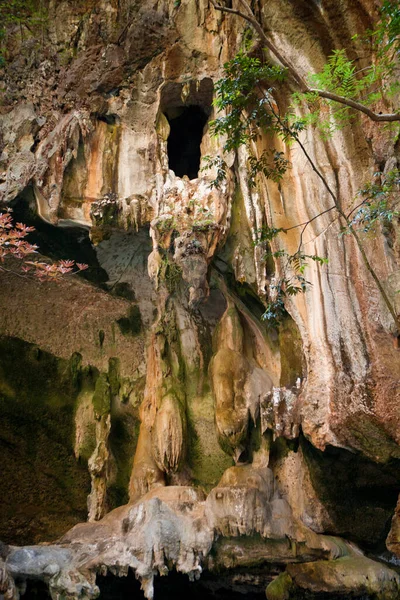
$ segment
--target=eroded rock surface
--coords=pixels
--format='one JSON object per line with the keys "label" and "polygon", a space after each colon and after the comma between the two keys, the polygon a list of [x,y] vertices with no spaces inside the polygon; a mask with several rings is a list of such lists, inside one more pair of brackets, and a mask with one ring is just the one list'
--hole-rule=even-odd
{"label": "eroded rock surface", "polygon": [[[88,523],[79,523],[54,544],[0,547],[0,596],[16,599],[29,579],[44,581],[55,600],[86,600],[100,595],[95,576],[109,572],[123,576],[133,569],[148,599],[153,597],[154,577],[174,568],[196,580],[205,571],[260,569],[269,580],[267,600],[289,599],[295,594],[349,594],[391,600],[400,596],[398,574],[362,552],[378,553],[393,566],[399,553],[399,514],[395,507],[400,488],[400,356],[392,320],[350,236],[340,236],[340,222],[328,210],[331,201],[322,183],[297,149],[262,135],[253,144],[257,156],[271,146],[283,151],[291,166],[278,184],[261,176],[250,186],[248,156],[244,149],[225,157],[227,173],[219,188],[211,186],[219,171],[212,161],[221,157],[224,140],[211,136],[209,122],[214,116],[214,84],[221,76],[224,62],[234,56],[248,34],[244,20],[215,11],[208,0],[50,2],[41,44],[10,29],[10,60],[2,69],[0,124],[0,203],[28,207],[26,214],[44,222],[49,229],[38,231],[38,244],[57,259],[50,238],[77,226],[96,251],[91,284],[79,278],[43,284],[0,272],[1,337],[18,359],[17,344],[28,344],[20,363],[30,365],[12,379],[9,358],[0,359],[0,405],[4,418],[0,438],[6,457],[19,453],[3,472],[2,488],[12,489],[3,530],[8,544],[19,543],[26,522],[10,519],[13,502],[43,505],[42,478],[30,494],[7,481],[15,468],[39,472],[80,493],[54,517],[37,517],[26,533],[32,543],[45,542],[44,532],[54,538],[81,520],[87,495]],[[348,48],[363,68],[366,51],[357,37],[378,18],[373,2],[258,1],[253,6],[265,31],[303,77],[320,70],[334,48]],[[375,172],[399,165],[397,138],[362,116],[327,140],[311,127],[301,134],[309,155],[339,196],[343,210],[351,210],[354,197]],[[301,239],[298,225],[322,212],[301,234],[306,254],[328,257],[328,264],[307,266],[308,291],[286,299],[286,315],[280,328],[268,328],[261,316],[272,299],[282,264],[269,258],[269,250],[295,252]],[[399,223],[394,219],[390,229],[365,242],[366,251],[396,311],[400,311]],[[278,107],[285,111],[290,101],[291,85],[284,81],[271,92]],[[55,419],[65,408],[65,436],[48,452]],[[44,392],[40,398],[30,369],[50,364],[53,371],[36,378]],[[27,435],[24,413],[31,418],[37,405],[42,424]],[[268,248],[262,234],[266,226],[285,229]],[[68,466],[68,483],[59,474],[60,455]],[[381,551],[392,519],[385,556]],[[253,39],[252,53],[262,52]],[[107,281],[96,275],[103,268]]]}

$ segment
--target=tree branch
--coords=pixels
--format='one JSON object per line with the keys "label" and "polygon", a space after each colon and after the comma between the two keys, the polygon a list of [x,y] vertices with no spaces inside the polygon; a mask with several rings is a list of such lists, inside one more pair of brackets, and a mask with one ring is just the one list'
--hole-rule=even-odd
{"label": "tree branch", "polygon": [[292,76],[304,91],[307,89],[307,86],[290,62],[285,59],[267,37],[260,24],[257,20],[249,5],[243,0],[239,0],[247,12],[247,14],[237,10],[228,8],[217,4],[216,0],[210,0],[215,9],[219,11],[234,14],[249,22],[257,32],[263,43],[274,55],[284,67],[288,69]]}
{"label": "tree branch", "polygon": [[395,113],[383,114],[374,112],[364,105],[358,102],[348,98],[338,95],[334,93],[322,90],[312,88],[308,88],[306,92],[314,93],[323,98],[328,99],[347,106],[356,110],[362,112],[368,116],[372,120],[378,122],[385,122],[400,121],[400,113]]}
{"label": "tree branch", "polygon": [[336,205],[334,205],[322,211],[313,217],[306,221],[290,227],[284,229],[284,233],[288,232],[289,231],[303,226],[307,226],[315,220],[321,216],[335,209],[336,209]]}
{"label": "tree branch", "polygon": [[[210,0],[215,9],[223,12],[232,13],[248,21],[255,29],[265,45],[291,74],[304,92],[315,93],[324,98],[332,100],[364,113],[374,121],[400,121],[400,114],[377,114],[360,103],[332,93],[310,88],[297,72],[290,62],[286,60],[268,39],[246,0],[238,0],[247,12],[245,13],[219,5],[215,0]],[[328,212],[335,208],[346,224],[356,243],[365,266],[375,282],[381,296],[395,323],[398,334],[400,330],[400,319],[367,256],[360,238],[348,217],[341,207],[339,199],[330,186],[327,180],[318,168],[297,135],[291,132],[275,111],[269,99],[268,100],[271,110],[283,128],[296,140],[312,169],[321,181],[333,201],[334,205],[323,212]],[[300,250],[305,229],[318,215],[305,223],[300,235]]]}
{"label": "tree branch", "polygon": [[218,4],[217,4],[215,0],[210,0],[215,9],[219,11],[237,15],[244,19],[249,21],[249,17],[243,13],[237,10],[228,8],[229,7],[224,7]]}
{"label": "tree branch", "polygon": [[269,40],[246,0],[238,0],[246,11],[246,13],[225,7],[217,3],[216,0],[210,0],[215,9],[219,11],[234,14],[242,18],[251,24],[258,34],[262,42],[278,60],[290,73],[300,87],[303,93],[312,93],[316,94],[320,97],[330,100],[354,109],[365,114],[372,120],[376,122],[387,122],[400,121],[400,113],[394,113],[384,114],[376,113],[364,105],[356,101],[336,94],[331,92],[313,88],[310,88],[306,82],[297,71],[293,65],[282,55],[273,43]]}

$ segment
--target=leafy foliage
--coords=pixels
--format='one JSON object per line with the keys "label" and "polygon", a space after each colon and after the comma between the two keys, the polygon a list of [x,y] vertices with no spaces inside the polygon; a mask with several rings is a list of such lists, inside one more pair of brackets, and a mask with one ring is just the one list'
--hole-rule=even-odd
{"label": "leafy foliage", "polygon": [[14,27],[18,29],[19,33],[23,39],[24,31],[26,31],[35,37],[40,37],[47,22],[47,13],[44,8],[43,3],[39,0],[0,0],[0,66],[5,62],[7,51],[7,37],[8,31]]}
{"label": "leafy foliage", "polygon": [[384,0],[381,10],[381,18],[375,31],[370,33],[375,39],[381,56],[391,53],[392,57],[400,52],[400,7],[397,0]]}
{"label": "leafy foliage", "polygon": [[[338,95],[350,98],[359,97],[360,94],[368,91],[373,84],[376,83],[383,74],[384,65],[378,63],[372,64],[362,71],[357,70],[354,62],[348,59],[344,49],[334,50],[324,67],[322,72],[309,76],[310,82],[319,88],[336,92]],[[374,101],[382,94],[380,90],[379,96],[373,95],[373,97],[366,96],[363,100],[364,104]]]}
{"label": "leafy foliage", "polygon": [[219,188],[226,179],[227,171],[227,164],[225,160],[220,156],[214,157],[208,156],[203,157],[204,165],[200,171],[206,171],[210,169],[215,168],[217,173],[215,178],[210,184],[210,188]]}
{"label": "leafy foliage", "polygon": [[[214,134],[226,136],[223,152],[230,152],[245,144],[249,156],[248,160],[249,186],[255,187],[258,174],[263,174],[266,178],[278,183],[291,165],[283,152],[275,149],[264,150],[259,157],[252,152],[252,142],[256,141],[262,134],[278,135],[287,145],[297,139],[297,135],[304,127],[303,123],[293,118],[291,112],[281,116],[272,96],[272,88],[265,88],[273,81],[283,81],[286,75],[286,70],[263,64],[259,59],[247,56],[241,51],[234,59],[224,65],[224,78],[216,83],[218,95],[214,105],[225,114],[215,119],[211,126]],[[308,259],[321,263],[326,262],[324,258],[304,254],[300,250],[292,255],[283,250],[267,251],[266,255],[283,261],[282,277],[270,285],[270,302],[263,317],[272,326],[277,327],[285,311],[284,304],[285,298],[304,292],[310,284],[304,277]],[[217,166],[217,176],[211,185],[219,187],[226,176],[226,163],[220,156],[215,159],[208,158],[208,166]],[[258,234],[258,243],[271,243],[281,232],[285,232],[284,228],[264,227]]]}
{"label": "leafy foliage", "polygon": [[275,238],[282,232],[286,233],[287,230],[283,228],[279,228],[264,226],[266,227],[264,227],[257,231],[259,243],[266,242],[270,242]]}
{"label": "leafy foliage", "polygon": [[321,265],[327,263],[328,259],[315,255],[308,255],[300,251],[290,255],[284,250],[280,250],[271,254],[272,257],[285,259],[285,262],[282,271],[284,273],[282,277],[272,282],[269,289],[270,301],[262,317],[262,319],[267,321],[270,326],[277,328],[286,312],[285,307],[285,301],[288,297],[292,297],[305,292],[312,284],[304,278],[309,259]]}
{"label": "leafy foliage", "polygon": [[[372,61],[370,65],[362,69],[358,69],[355,62],[347,57],[346,50],[342,49],[334,50],[321,72],[309,76],[308,81],[311,88],[331,92],[346,99],[357,101],[368,108],[381,100],[394,98],[400,92],[400,83],[395,71],[399,64],[400,50],[400,4],[395,0],[385,0],[382,5],[380,13],[380,18],[374,31],[369,30],[362,36],[355,35],[352,39],[359,38],[374,51],[377,59]],[[345,126],[359,115],[357,111],[350,107],[322,97],[317,92],[295,93],[293,97],[294,106],[305,102],[310,109],[304,121],[315,126],[322,132],[324,137],[329,137],[337,129]],[[392,128],[399,129],[399,125],[390,124]]]}
{"label": "leafy foliage", "polygon": [[[385,98],[393,97],[400,89],[399,82],[387,79],[390,70],[387,62],[381,61],[371,65],[363,70],[362,76],[355,66],[354,62],[348,59],[344,49],[334,51],[326,63],[322,72],[309,76],[309,86],[325,91],[332,92],[341,97],[359,102],[364,106],[368,107]],[[322,133],[324,138],[330,137],[335,130],[343,128],[350,122],[359,116],[359,112],[350,107],[322,97],[316,92],[310,92],[302,93],[298,92],[293,95],[293,102],[294,106],[305,102],[309,109],[306,115],[302,119],[305,124],[317,127]]]}
{"label": "leafy foliage", "polygon": [[[279,249],[269,254],[275,259],[279,259],[281,278],[270,286],[270,302],[264,317],[276,326],[282,313],[286,298],[306,290],[309,283],[303,278],[307,258],[319,263],[327,262],[324,258],[302,254],[302,241],[305,228],[313,221],[333,209],[346,225],[346,229],[354,238],[366,268],[372,277],[399,331],[400,320],[392,303],[368,258],[357,230],[359,224],[369,231],[378,221],[389,221],[399,214],[391,198],[398,183],[398,175],[386,176],[378,183],[369,184],[360,192],[361,202],[348,216],[344,211],[339,197],[315,162],[298,134],[311,124],[319,128],[324,137],[329,137],[334,130],[344,126],[362,111],[374,121],[387,122],[386,126],[399,129],[400,112],[381,115],[368,107],[383,98],[393,97],[400,87],[394,75],[399,65],[400,41],[400,6],[396,0],[384,0],[379,23],[373,32],[366,32],[362,40],[380,44],[380,48],[375,51],[376,60],[364,69],[358,70],[354,62],[348,59],[345,50],[335,50],[320,73],[310,76],[308,85],[289,61],[277,50],[264,33],[260,24],[248,6],[246,14],[237,12],[243,18],[251,23],[266,46],[279,61],[286,66],[288,72],[303,91],[294,95],[292,108],[282,115],[274,100],[271,82],[283,81],[286,70],[263,64],[260,60],[245,55],[243,51],[224,66],[224,76],[216,85],[218,95],[215,105],[223,114],[212,123],[214,134],[226,136],[224,151],[229,153],[246,144],[249,157],[249,184],[254,186],[256,177],[260,173],[278,183],[290,165],[284,155],[276,150],[256,156],[254,143],[264,134],[281,138],[286,145],[297,143],[306,159],[326,190],[333,204],[307,221],[290,228],[302,227],[299,247],[296,253],[290,255]],[[295,105],[300,103],[307,108],[305,116],[298,118]],[[270,228],[270,242],[283,229]],[[213,184],[218,185],[223,175],[223,168]],[[218,10],[232,12],[228,9],[212,3]]]}
{"label": "leafy foliage", "polygon": [[400,170],[396,168],[386,173],[378,172],[374,174],[374,181],[366,184],[357,194],[357,199],[362,199],[353,210],[351,214],[353,215],[349,226],[356,227],[361,227],[365,234],[376,230],[377,223],[388,224],[395,218],[400,216],[399,208],[400,204]]}
{"label": "leafy foliage", "polygon": [[[383,88],[379,86],[378,91],[373,87],[381,78],[383,74],[383,65],[372,65],[360,76],[353,61],[349,60],[344,49],[340,49],[333,52],[321,72],[308,76],[310,87],[334,93],[345,98],[358,100],[362,99],[364,105],[369,105],[382,98]],[[298,92],[293,95],[293,102],[295,106],[305,102],[309,109],[302,122],[316,126],[322,133],[325,138],[331,136],[334,131],[347,125],[358,113],[347,106],[339,105],[332,100],[321,98],[317,92],[310,92],[304,93]]]}
{"label": "leafy foliage", "polygon": [[282,318],[286,313],[285,306],[285,299],[291,296],[295,296],[300,293],[304,293],[311,284],[310,282],[305,279],[305,272],[310,260],[321,265],[328,263],[328,259],[315,255],[309,255],[299,250],[293,254],[289,254],[286,250],[280,249],[273,251],[270,248],[270,243],[282,233],[288,232],[285,228],[266,227],[258,231],[258,240],[255,244],[267,244],[267,249],[266,258],[271,257],[275,259],[281,259],[283,276],[278,279],[274,278],[269,287],[270,301],[261,319],[268,321],[268,324],[274,327],[278,327]]}
{"label": "leafy foliage", "polygon": [[262,154],[258,157],[251,155],[248,160],[249,172],[249,183],[252,188],[256,185],[256,178],[259,173],[262,173],[267,179],[271,179],[277,183],[281,180],[286,171],[289,167],[290,163],[285,157],[284,152],[276,150],[264,150]]}
{"label": "leafy foliage", "polygon": [[260,129],[263,133],[274,131],[277,126],[272,113],[267,108],[268,103],[271,99],[264,94],[260,94],[260,87],[265,87],[265,82],[281,81],[285,80],[286,72],[283,68],[262,63],[258,58],[251,57],[241,51],[230,61],[224,64],[224,77],[216,82],[215,86],[217,94],[215,105],[219,112],[223,114],[211,123],[212,132],[216,135],[222,135],[227,137],[224,147],[225,153],[236,149],[240,146],[255,140],[260,136]]}
{"label": "leafy foliage", "polygon": [[[275,149],[266,149],[258,157],[253,153],[251,143],[256,141],[264,134],[276,134],[287,143],[293,142],[293,136],[304,128],[303,124],[297,120],[291,119],[290,113],[282,117],[276,113],[277,108],[271,94],[272,88],[265,87],[273,82],[283,82],[286,76],[286,70],[280,67],[265,64],[257,58],[251,57],[241,51],[230,61],[224,64],[224,77],[216,82],[217,97],[214,103],[220,114],[211,124],[211,130],[214,135],[225,136],[224,153],[228,153],[237,149],[244,144],[247,148],[249,157],[248,161],[249,185],[255,187],[257,175],[261,173],[266,177],[278,183],[290,165],[283,151]],[[205,156],[206,166],[202,169],[217,168],[217,174],[210,186],[219,187],[226,177],[227,163],[222,157],[210,158]]]}
{"label": "leafy foliage", "polygon": [[[30,244],[25,238],[35,229],[22,223],[13,224],[10,208],[6,213],[0,213],[0,271],[13,273],[22,276],[27,276],[32,275],[41,281],[50,280],[57,280],[69,273],[75,273],[87,269],[88,265],[80,263],[76,263],[72,260],[62,260],[55,263],[48,263],[41,261],[26,260],[31,255],[37,253],[38,245]],[[6,259],[12,257],[21,261],[20,267],[17,271],[13,268],[6,268],[4,265]]]}
{"label": "leafy foliage", "polygon": [[[250,185],[254,185],[255,176],[261,172],[268,178],[278,182],[289,167],[289,162],[285,157],[284,152],[273,149],[266,150],[257,158],[252,152],[251,142],[259,140],[262,134],[278,135],[287,144],[291,144],[305,127],[306,123],[298,119],[289,111],[284,115],[279,114],[279,110],[272,95],[273,88],[268,86],[273,83],[281,83],[286,79],[287,69],[262,63],[260,59],[248,56],[242,50],[230,61],[224,64],[224,77],[216,82],[217,97],[214,103],[220,114],[210,125],[212,134],[226,138],[223,149],[225,154],[235,150],[245,144],[249,154]],[[206,157],[209,166],[217,166],[218,174],[212,185],[218,187],[226,174],[226,162],[220,157],[213,159]]]}

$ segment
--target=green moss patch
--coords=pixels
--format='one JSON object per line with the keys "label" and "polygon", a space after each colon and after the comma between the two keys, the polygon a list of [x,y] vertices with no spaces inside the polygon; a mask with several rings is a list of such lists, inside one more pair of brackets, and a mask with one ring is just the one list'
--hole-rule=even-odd
{"label": "green moss patch", "polygon": [[193,398],[189,400],[188,423],[188,430],[187,434],[188,444],[188,464],[190,468],[194,484],[202,487],[207,493],[218,483],[226,469],[234,465],[232,458],[223,451],[219,445],[215,428],[213,401],[211,395],[209,394],[202,397]]}
{"label": "green moss patch", "polygon": [[111,402],[110,386],[109,384],[107,374],[101,373],[97,379],[93,396],[92,400],[96,418],[100,419],[104,415],[110,412]]}
{"label": "green moss patch", "polygon": [[291,576],[287,572],[283,572],[269,584],[266,590],[266,596],[267,600],[289,600],[294,596],[291,596],[291,591],[293,591],[293,582]]}
{"label": "green moss patch", "polygon": [[289,388],[295,385],[298,377],[302,378],[303,374],[303,353],[301,336],[296,324],[290,316],[283,320],[279,329],[279,339],[281,362],[281,371],[280,386]]}
{"label": "green moss patch", "polygon": [[77,380],[78,356],[72,361],[61,360],[28,343],[12,338],[0,337],[0,487],[3,491],[0,506],[0,539],[6,543],[27,544],[56,539],[76,523],[86,519],[87,510],[86,501],[90,488],[90,482],[85,461],[79,462],[74,457],[74,415],[78,392]]}
{"label": "green moss patch", "polygon": [[130,285],[126,282],[120,282],[116,284],[115,285],[112,290],[115,295],[125,299],[131,302],[135,301],[136,300],[134,291],[132,289]]}
{"label": "green moss patch", "polygon": [[107,489],[107,496],[110,507],[112,509],[127,503],[129,499],[129,484],[136,447],[139,434],[140,422],[138,415],[129,412],[113,415],[111,430],[109,438],[109,444],[117,467],[116,478],[112,485]]}

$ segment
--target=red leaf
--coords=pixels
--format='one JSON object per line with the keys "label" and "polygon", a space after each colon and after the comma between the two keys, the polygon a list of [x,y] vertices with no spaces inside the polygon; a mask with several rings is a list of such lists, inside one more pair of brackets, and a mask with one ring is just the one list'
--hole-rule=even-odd
{"label": "red leaf", "polygon": [[70,260],[62,260],[58,263],[63,267],[70,268],[74,266],[75,262],[76,261]]}

